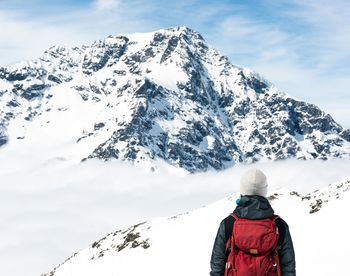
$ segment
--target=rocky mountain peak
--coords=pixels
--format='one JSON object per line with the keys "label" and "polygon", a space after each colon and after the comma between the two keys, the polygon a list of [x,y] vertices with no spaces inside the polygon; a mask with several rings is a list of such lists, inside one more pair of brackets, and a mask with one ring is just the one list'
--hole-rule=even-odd
{"label": "rocky mountain peak", "polygon": [[[349,130],[345,130],[328,115],[314,105],[296,100],[280,91],[258,74],[248,69],[235,66],[224,56],[208,45],[200,34],[186,27],[177,27],[153,32],[114,36],[95,41],[92,45],[72,48],[57,46],[50,48],[38,59],[0,68],[0,96],[1,102],[0,125],[0,146],[23,143],[29,130],[43,121],[49,121],[38,128],[48,129],[58,121],[46,119],[66,116],[70,120],[77,117],[75,110],[88,110],[86,114],[79,112],[82,121],[89,120],[85,125],[76,124],[77,133],[67,133],[76,144],[76,153],[69,155],[76,160],[95,158],[106,160],[115,158],[154,167],[154,160],[162,159],[170,164],[192,172],[213,169],[220,170],[239,162],[250,162],[291,158],[311,159],[318,158],[322,159],[348,157],[350,153],[350,139]],[[59,102],[62,93],[67,93],[65,102]],[[47,143],[59,143],[53,139]],[[65,127],[57,125],[54,129]]]}

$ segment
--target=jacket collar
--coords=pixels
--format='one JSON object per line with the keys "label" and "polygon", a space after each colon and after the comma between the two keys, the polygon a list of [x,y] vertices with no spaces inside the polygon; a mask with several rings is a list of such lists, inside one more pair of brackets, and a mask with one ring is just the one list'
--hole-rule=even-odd
{"label": "jacket collar", "polygon": [[251,195],[253,196],[242,196],[234,212],[238,217],[250,219],[262,219],[271,217],[274,213],[274,211],[271,206],[268,200],[264,197],[256,195]]}

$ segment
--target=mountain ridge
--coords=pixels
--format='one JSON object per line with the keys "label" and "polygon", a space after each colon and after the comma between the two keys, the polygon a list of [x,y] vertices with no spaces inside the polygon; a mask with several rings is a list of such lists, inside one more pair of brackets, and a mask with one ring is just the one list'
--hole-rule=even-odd
{"label": "mountain ridge", "polygon": [[[191,172],[224,169],[237,163],[244,163],[291,158],[306,159],[326,159],[350,156],[350,132],[339,125],[327,114],[314,105],[296,100],[282,92],[255,72],[231,64],[229,60],[208,45],[200,34],[186,27],[178,27],[148,33],[125,36],[110,36],[103,40],[97,40],[90,46],[68,48],[55,46],[46,51],[40,59],[0,68],[0,97],[2,106],[0,118],[0,146],[12,142],[18,143],[26,139],[26,135],[16,135],[31,128],[32,122],[43,121],[54,113],[56,118],[73,109],[80,110],[83,105],[91,105],[92,120],[84,126],[78,126],[80,133],[70,138],[85,151],[73,156],[78,161],[96,158],[104,160],[117,159],[145,165],[154,170],[153,160],[159,158],[174,166],[183,168]],[[66,103],[54,104],[55,98],[61,92],[78,95],[82,100],[71,106]],[[24,131],[9,131],[16,120]]]}

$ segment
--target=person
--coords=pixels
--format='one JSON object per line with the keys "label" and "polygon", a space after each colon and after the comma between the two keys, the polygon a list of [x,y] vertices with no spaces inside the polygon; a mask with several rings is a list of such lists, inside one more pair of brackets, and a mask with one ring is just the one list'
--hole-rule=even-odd
{"label": "person", "polygon": [[[232,215],[230,215],[221,221],[213,247],[210,264],[211,268],[210,276],[224,276],[226,264],[228,257],[226,246],[228,242],[232,237],[233,228],[235,227],[235,217],[252,220],[260,220],[274,217],[274,212],[267,198],[266,199],[268,185],[265,174],[260,170],[256,169],[250,169],[243,174],[240,183],[240,191],[241,197],[236,201],[237,205]],[[282,276],[296,276],[295,261],[295,256],[292,239],[290,234],[288,225],[282,218],[275,216],[275,224],[277,228],[278,236],[277,250],[280,270]],[[253,276],[251,275],[238,274],[238,275]]]}

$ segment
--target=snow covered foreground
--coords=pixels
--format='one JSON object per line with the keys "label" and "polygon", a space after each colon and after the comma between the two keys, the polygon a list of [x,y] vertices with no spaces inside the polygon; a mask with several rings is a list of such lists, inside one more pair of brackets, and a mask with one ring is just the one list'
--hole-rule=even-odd
{"label": "snow covered foreground", "polygon": [[[221,220],[233,210],[237,194],[236,194],[202,208],[176,216],[153,219],[110,234],[100,240],[95,242],[89,247],[77,253],[45,276],[95,275],[104,276],[161,275],[208,275],[211,250],[218,226]],[[348,235],[349,224],[348,217],[348,205],[350,198],[350,176],[342,180],[315,191],[304,194],[283,188],[270,193],[271,203],[276,212],[288,222],[294,243],[297,260],[297,275],[301,276],[306,275],[348,275],[347,259],[350,242]]]}
{"label": "snow covered foreground", "polygon": [[[142,249],[143,242],[139,247],[128,249],[132,243],[118,253],[118,257],[112,260],[114,269],[122,269],[120,258],[134,258],[140,264],[143,259],[150,260],[155,254],[158,263],[167,259],[170,251],[161,252],[157,249],[160,242],[149,235],[167,223],[167,228],[177,227],[186,232],[207,236],[200,248],[206,247],[207,251],[197,250],[191,259],[196,258],[198,271],[198,275],[207,275],[209,255],[219,221],[234,208],[234,202],[218,203],[215,208],[208,205],[218,200],[226,198],[238,190],[239,180],[243,172],[250,167],[258,167],[266,173],[271,191],[285,189],[298,192],[302,195],[349,177],[350,160],[309,161],[293,160],[255,164],[247,166],[238,166],[219,172],[211,172],[192,174],[176,171],[170,166],[164,167],[159,164],[160,170],[152,173],[145,169],[116,162],[101,162],[94,160],[78,164],[59,158],[45,161],[44,156],[38,152],[34,155],[32,149],[11,151],[8,147],[0,156],[0,275],[15,276],[37,276],[50,271],[74,253],[91,245],[106,235],[119,229],[126,229],[145,220],[153,227],[148,231],[140,231],[145,225],[140,226],[135,230],[140,232],[140,243],[150,237],[148,249]],[[283,205],[283,208],[275,207],[276,211],[288,221],[297,246],[298,276],[309,261],[302,257],[306,254],[312,255],[312,264],[320,264],[320,272],[329,263],[344,264],[344,253],[349,242],[344,233],[348,210],[346,192],[338,199],[325,204],[319,212],[309,215],[309,203],[298,200],[295,196],[290,198],[297,204],[291,208],[279,198],[273,204]],[[203,209],[208,213],[202,223],[207,222],[204,227],[193,230],[194,224],[180,225],[183,220],[188,221],[203,211],[195,211],[173,220],[165,218],[196,209],[201,206],[209,206]],[[194,240],[189,243],[185,241],[177,246],[183,247],[181,253],[174,252],[180,270],[189,264],[182,260],[183,254],[193,251]],[[325,225],[328,229],[318,229],[319,224],[325,220],[324,212],[335,213],[334,223]],[[314,237],[312,233],[324,233],[328,230],[338,233],[336,237],[327,237],[335,241],[328,244],[320,234]],[[320,257],[325,254],[324,247],[333,253],[329,262],[324,262]],[[318,246],[303,252],[304,243],[312,240]],[[128,272],[114,274],[123,276],[133,275],[133,270],[124,265]],[[182,275],[187,275],[193,270],[192,263]],[[302,213],[302,221],[295,222],[298,213]],[[103,275],[102,270],[110,270],[110,266],[103,267],[97,275]],[[106,259],[100,258],[91,263],[104,263]],[[175,244],[181,232],[179,229],[175,234]],[[334,244],[342,244],[339,250],[334,248]],[[134,253],[142,254],[141,261]],[[319,223],[310,220],[319,217]],[[151,218],[158,218],[159,225]],[[150,268],[155,264],[150,261]],[[328,275],[345,275],[341,273]],[[83,274],[73,273],[78,276]]]}

